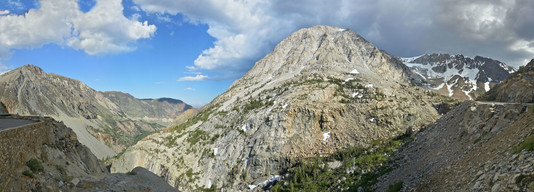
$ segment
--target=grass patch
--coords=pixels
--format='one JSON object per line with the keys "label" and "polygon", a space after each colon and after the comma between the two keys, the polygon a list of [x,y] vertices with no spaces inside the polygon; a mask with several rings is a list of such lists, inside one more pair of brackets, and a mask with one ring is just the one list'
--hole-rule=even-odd
{"label": "grass patch", "polygon": [[389,185],[389,187],[387,191],[388,192],[397,192],[401,191],[401,190],[403,186],[403,182],[401,181],[399,181],[392,185]]}
{"label": "grass patch", "polygon": [[31,178],[34,178],[35,177],[33,173],[29,170],[26,170],[22,172],[22,174]]}
{"label": "grass patch", "polygon": [[40,172],[44,171],[44,169],[42,165],[37,159],[31,158],[27,163],[26,161],[26,165],[30,168],[32,172]]}
{"label": "grass patch", "polygon": [[531,135],[525,139],[516,149],[516,152],[521,152],[523,150],[530,151],[534,151],[534,135]]}

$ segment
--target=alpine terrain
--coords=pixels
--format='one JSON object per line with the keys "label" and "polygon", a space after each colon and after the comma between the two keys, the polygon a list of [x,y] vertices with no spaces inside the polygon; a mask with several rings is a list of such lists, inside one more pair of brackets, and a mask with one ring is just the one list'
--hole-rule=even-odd
{"label": "alpine terrain", "polygon": [[435,91],[440,94],[462,100],[472,100],[483,94],[508,77],[510,73],[514,73],[515,69],[499,61],[488,58],[477,56],[474,59],[461,55],[437,54],[433,53],[411,58],[400,58],[404,63],[422,77],[425,81],[424,87]]}
{"label": "alpine terrain", "polygon": [[102,92],[96,91],[79,81],[51,73],[47,74],[39,67],[32,65],[26,65],[0,75],[0,103],[10,114],[49,116],[61,121],[74,130],[81,143],[86,145],[98,158],[111,157],[150,133],[165,128],[173,122],[174,118],[184,111],[192,107],[178,100],[169,99],[141,100],[135,98],[128,94],[117,92]]}
{"label": "alpine terrain", "polygon": [[480,98],[484,101],[466,101],[443,116],[434,123],[417,133],[410,143],[392,157],[393,161],[389,166],[391,172],[381,177],[375,187],[379,191],[386,191],[388,187],[396,184],[407,191],[534,191],[534,185],[534,103],[534,58],[530,63],[520,69]]}
{"label": "alpine terrain", "polygon": [[[202,108],[197,115],[178,125],[148,136],[129,148],[112,163],[112,172],[126,172],[137,166],[144,167],[166,179],[175,188],[188,191],[202,189],[257,190],[268,189],[275,183],[287,183],[286,187],[293,186],[294,181],[287,179],[297,175],[293,170],[311,159],[326,157],[340,157],[341,152],[368,149],[367,153],[377,155],[379,164],[386,154],[370,148],[394,138],[417,131],[439,118],[438,111],[433,107],[453,100],[415,86],[425,81],[406,66],[399,59],[380,50],[360,36],[347,29],[324,26],[316,26],[297,31],[279,43],[272,52],[256,63],[246,75],[232,84],[227,91]],[[358,167],[351,164],[348,169],[360,178],[371,167]],[[333,169],[346,166],[338,161],[328,165]],[[326,164],[314,164],[322,169]],[[358,185],[344,180],[349,185]],[[328,179],[334,182],[338,179]]]}

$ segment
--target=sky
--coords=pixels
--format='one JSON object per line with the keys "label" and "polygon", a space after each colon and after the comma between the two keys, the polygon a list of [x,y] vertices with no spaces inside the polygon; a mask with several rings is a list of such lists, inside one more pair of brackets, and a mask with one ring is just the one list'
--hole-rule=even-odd
{"label": "sky", "polygon": [[393,55],[401,57],[411,57],[429,53],[461,54],[472,57],[479,55],[502,61],[517,68],[534,58],[534,1],[526,0],[370,0],[170,0],[0,0],[0,74],[26,64],[35,64],[49,73],[54,73],[79,80],[99,91],[120,91],[129,93],[138,98],[152,98],[169,97],[179,99],[198,107],[208,103],[246,73],[255,63],[271,51],[281,40],[299,29],[316,25],[331,25],[350,29],[362,36],[379,48]]}

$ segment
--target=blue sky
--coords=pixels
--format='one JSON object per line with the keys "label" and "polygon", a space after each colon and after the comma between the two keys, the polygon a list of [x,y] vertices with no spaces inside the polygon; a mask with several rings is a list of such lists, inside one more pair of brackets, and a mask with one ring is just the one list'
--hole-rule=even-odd
{"label": "blue sky", "polygon": [[470,1],[380,0],[330,1],[318,0],[253,0],[158,0],[0,0],[0,73],[27,64],[34,64],[49,72],[80,80],[96,90],[103,91],[115,90],[129,93],[138,98],[173,97],[197,106],[204,105],[226,90],[231,83],[246,73],[255,62],[271,51],[278,42],[291,33],[301,28],[317,25],[330,25],[348,28],[363,36],[378,47],[396,56],[407,57],[436,52],[441,53],[463,54],[469,56],[480,55],[500,60],[516,67],[523,65],[534,57],[534,36],[532,32],[534,20],[530,15],[534,9],[534,2],[524,0],[490,1],[480,0]]}

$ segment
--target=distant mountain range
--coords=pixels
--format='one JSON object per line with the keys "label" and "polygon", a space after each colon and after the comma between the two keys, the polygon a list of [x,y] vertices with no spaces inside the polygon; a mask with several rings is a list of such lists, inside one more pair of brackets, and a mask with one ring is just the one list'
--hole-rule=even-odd
{"label": "distant mountain range", "polygon": [[153,132],[164,128],[173,122],[174,118],[184,111],[193,108],[180,100],[168,99],[137,99],[128,94],[119,92],[102,92],[96,91],[79,81],[51,73],[47,74],[39,67],[32,65],[25,65],[0,75],[0,101],[9,113],[24,115],[39,115],[50,116],[57,120],[62,121],[76,132],[81,143],[89,147],[96,156],[100,158],[112,156],[133,144],[139,139]]}
{"label": "distant mountain range", "polygon": [[423,86],[427,88],[435,91],[440,94],[463,100],[472,100],[488,91],[494,86],[508,77],[515,69],[499,61],[488,58],[477,56],[474,59],[460,55],[438,54],[434,53],[411,58],[401,58],[404,64],[409,67],[423,78],[425,83]]}

